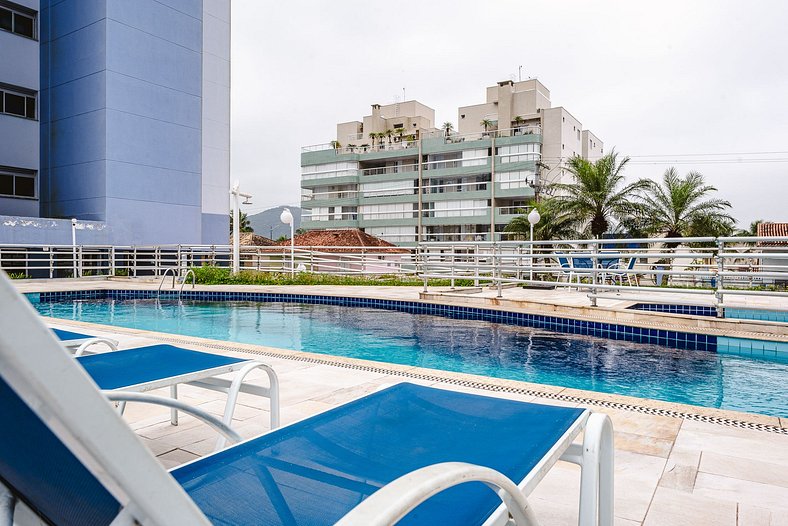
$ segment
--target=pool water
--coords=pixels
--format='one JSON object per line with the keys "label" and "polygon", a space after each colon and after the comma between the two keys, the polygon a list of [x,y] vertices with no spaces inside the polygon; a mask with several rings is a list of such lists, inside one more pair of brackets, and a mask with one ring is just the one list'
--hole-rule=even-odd
{"label": "pool water", "polygon": [[41,314],[52,317],[215,339],[467,373],[711,407],[788,417],[788,391],[784,386],[788,373],[788,364],[694,350],[679,350],[661,346],[612,340],[481,321],[459,320],[436,316],[358,307],[268,302],[160,302],[148,299],[102,299],[32,302]]}

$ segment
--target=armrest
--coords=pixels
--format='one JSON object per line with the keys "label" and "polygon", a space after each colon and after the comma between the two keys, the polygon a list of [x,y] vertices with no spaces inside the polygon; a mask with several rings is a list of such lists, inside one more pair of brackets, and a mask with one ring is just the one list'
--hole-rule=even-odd
{"label": "armrest", "polygon": [[499,472],[486,467],[460,462],[448,462],[431,465],[411,472],[387,484],[362,502],[337,522],[335,526],[386,526],[396,523],[416,507],[434,495],[459,484],[474,481],[483,482],[499,495],[517,526],[537,525],[536,518],[529,506],[524,495],[512,481]]}
{"label": "armrest", "polygon": [[100,337],[91,338],[80,345],[75,352],[74,355],[76,357],[82,356],[88,348],[94,345],[103,344],[109,347],[110,351],[116,351],[118,346],[118,341],[112,339]]}
{"label": "armrest", "polygon": [[122,402],[138,402],[147,403],[164,406],[187,413],[204,422],[213,428],[222,435],[234,443],[240,442],[244,439],[228,425],[224,424],[220,419],[202,410],[176,399],[161,397],[144,393],[140,393],[117,391],[102,391],[105,396],[111,401]]}

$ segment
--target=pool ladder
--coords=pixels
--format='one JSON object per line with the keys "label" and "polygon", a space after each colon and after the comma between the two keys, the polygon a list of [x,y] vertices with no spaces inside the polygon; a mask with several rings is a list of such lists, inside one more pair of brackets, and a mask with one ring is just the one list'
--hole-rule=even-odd
{"label": "pool ladder", "polygon": [[[160,298],[161,290],[164,283],[168,275],[172,272],[172,289],[175,290],[176,282],[180,269],[172,268],[172,267],[166,269],[163,275],[157,290],[157,300]],[[192,290],[194,289],[196,284],[196,276],[193,269],[188,269],[182,280],[180,288],[178,292],[178,300],[180,301],[184,287],[190,275],[191,275]]]}

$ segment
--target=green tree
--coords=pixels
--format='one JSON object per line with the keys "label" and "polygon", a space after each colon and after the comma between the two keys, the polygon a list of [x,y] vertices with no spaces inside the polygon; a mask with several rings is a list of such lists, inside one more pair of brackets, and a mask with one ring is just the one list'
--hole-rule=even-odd
{"label": "green tree", "polygon": [[[240,232],[253,232],[253,228],[251,226],[250,222],[247,217],[247,214],[243,212],[240,212],[239,217],[239,228]],[[234,214],[230,213],[230,233],[233,234],[233,215]]]}
{"label": "green tree", "polygon": [[572,184],[552,184],[551,189],[558,194],[553,199],[560,212],[574,219],[578,231],[589,231],[591,236],[598,238],[617,224],[624,224],[633,216],[638,216],[641,212],[642,206],[637,199],[638,194],[649,186],[649,180],[639,180],[625,185],[623,170],[630,158],[625,157],[619,161],[616,151],[612,151],[593,163],[576,155],[569,160],[568,168],[576,181]]}
{"label": "green tree", "polygon": [[[556,200],[553,198],[542,201],[536,207],[540,215],[540,220],[534,227],[534,240],[542,241],[564,239],[571,239],[581,237],[575,228],[576,222],[572,216],[561,211]],[[509,239],[516,240],[530,240],[530,225],[526,212],[508,222],[503,232],[510,234]]]}
{"label": "green tree", "polygon": [[341,143],[338,141],[337,140],[333,140],[330,144],[333,149],[338,150],[342,147]]}
{"label": "green tree", "polygon": [[513,128],[519,128],[525,121],[525,120],[522,116],[518,115],[513,118],[512,124],[513,123],[514,124]]}
{"label": "green tree", "polygon": [[390,144],[391,144],[393,135],[394,135],[394,131],[390,129],[387,129],[386,131],[381,134],[387,138],[387,142]]}
{"label": "green tree", "polygon": [[764,222],[763,218],[758,220],[751,222],[748,229],[743,229],[739,230],[736,234],[737,236],[746,237],[753,237],[757,236],[758,225]]}
{"label": "green tree", "polygon": [[493,125],[493,122],[485,117],[480,123],[481,126],[483,126],[485,132],[489,131],[489,127],[490,129]]}
{"label": "green tree", "polygon": [[454,129],[453,125],[452,123],[447,121],[447,122],[443,123],[442,128],[444,132],[444,136],[448,138],[451,134],[451,133]]}
{"label": "green tree", "polygon": [[707,184],[700,173],[692,171],[683,176],[679,176],[675,168],[670,167],[663,175],[661,183],[650,181],[643,195],[644,208],[642,212],[648,223],[647,230],[650,234],[661,235],[665,237],[701,237],[731,235],[736,221],[726,211],[732,207],[729,201],[709,196],[718,190],[714,186]]}

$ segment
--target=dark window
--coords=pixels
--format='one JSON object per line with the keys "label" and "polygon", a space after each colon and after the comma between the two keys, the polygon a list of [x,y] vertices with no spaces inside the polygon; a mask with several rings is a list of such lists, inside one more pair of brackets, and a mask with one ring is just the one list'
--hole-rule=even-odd
{"label": "dark window", "polygon": [[5,101],[4,112],[7,113],[24,117],[26,115],[25,102],[25,97],[20,95],[15,94],[6,92],[5,95]]}
{"label": "dark window", "polygon": [[23,15],[18,13],[14,13],[14,32],[20,35],[32,38],[34,37],[34,19],[28,16]]}
{"label": "dark window", "polygon": [[0,7],[0,29],[6,30],[8,31],[12,31],[12,18],[13,16],[11,11]]}
{"label": "dark window", "polygon": [[25,117],[31,119],[36,119],[36,106],[37,104],[35,95],[9,92],[10,91],[0,91],[0,113],[4,113],[21,117]]}
{"label": "dark window", "polygon": [[21,197],[35,197],[35,191],[34,178],[21,176],[15,176],[15,195]]}
{"label": "dark window", "polygon": [[5,174],[0,174],[0,194],[5,195],[14,195],[13,186],[13,175]]}

